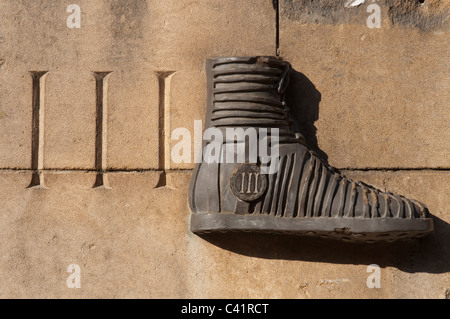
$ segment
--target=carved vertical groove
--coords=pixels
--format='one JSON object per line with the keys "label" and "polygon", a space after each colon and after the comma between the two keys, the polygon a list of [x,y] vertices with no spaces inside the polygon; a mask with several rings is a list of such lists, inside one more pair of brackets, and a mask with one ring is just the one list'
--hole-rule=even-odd
{"label": "carved vertical groove", "polygon": [[108,91],[107,82],[108,78],[111,72],[93,72],[96,82],[96,129],[95,152],[95,168],[97,172],[94,188],[100,187],[109,188],[107,176],[105,173],[107,169],[107,89]]}
{"label": "carved vertical groove", "polygon": [[159,119],[158,123],[159,127],[159,137],[158,141],[159,145],[159,157],[158,168],[161,172],[159,181],[156,188],[165,187],[167,186],[167,172],[170,168],[170,153],[169,149],[170,145],[170,104],[171,82],[172,78],[176,71],[160,71],[155,73],[158,77],[159,89]]}
{"label": "carved vertical groove", "polygon": [[329,183],[328,189],[326,194],[325,197],[324,204],[325,202],[325,207],[323,210],[323,216],[328,217],[332,216],[331,215],[331,210],[333,201],[338,188],[337,188],[339,180],[339,176],[337,174],[333,174],[330,178],[331,180]]}
{"label": "carved vertical groove", "polygon": [[32,179],[29,188],[38,187],[45,187],[44,180],[44,175],[42,174],[44,157],[44,129],[45,101],[45,78],[49,71],[31,71],[30,73],[32,77],[32,132],[31,155],[31,169],[33,170]]}

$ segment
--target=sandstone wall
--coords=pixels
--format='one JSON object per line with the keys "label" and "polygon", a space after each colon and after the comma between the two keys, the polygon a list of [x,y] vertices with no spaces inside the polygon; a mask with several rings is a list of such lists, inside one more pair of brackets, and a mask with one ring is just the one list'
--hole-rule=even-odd
{"label": "sandstone wall", "polygon": [[[380,28],[367,26],[369,0],[357,7],[345,7],[346,0],[261,0],[74,0],[81,10],[81,27],[68,28],[68,3],[57,1],[5,0],[0,2],[0,238],[0,297],[5,298],[313,298],[445,298],[450,296],[450,210],[446,201],[450,192],[449,25],[449,0],[379,0]],[[425,202],[434,216],[436,232],[423,240],[376,245],[357,245],[316,239],[265,235],[229,235],[201,238],[189,232],[188,186],[193,164],[175,164],[170,158],[170,132],[182,126],[194,132],[194,120],[204,120],[206,92],[205,58],[220,56],[278,55],[291,62],[295,70],[289,101],[309,146],[350,177]],[[367,266],[373,264],[381,266],[381,289],[367,288]],[[81,289],[67,288],[67,266],[77,263],[81,272]],[[102,105],[104,117],[98,121],[95,110]],[[36,121],[37,106],[42,116]]]}

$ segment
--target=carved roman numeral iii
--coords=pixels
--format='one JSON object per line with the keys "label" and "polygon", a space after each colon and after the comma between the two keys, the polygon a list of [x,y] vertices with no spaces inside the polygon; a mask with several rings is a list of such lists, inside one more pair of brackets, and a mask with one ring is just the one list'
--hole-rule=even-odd
{"label": "carved roman numeral iii", "polygon": [[[258,194],[260,192],[258,180],[259,180],[260,173],[248,173],[244,172],[240,174],[242,178],[241,185],[240,193],[243,194],[245,193],[250,194],[252,193],[252,188],[254,194]],[[252,185],[253,176],[255,177],[254,180],[255,180],[253,188]],[[245,186],[247,182],[247,187],[245,187]]]}

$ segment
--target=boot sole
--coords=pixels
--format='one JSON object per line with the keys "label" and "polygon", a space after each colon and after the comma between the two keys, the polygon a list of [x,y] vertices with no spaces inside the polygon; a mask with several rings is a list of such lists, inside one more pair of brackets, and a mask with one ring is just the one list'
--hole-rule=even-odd
{"label": "boot sole", "polygon": [[267,215],[243,215],[212,213],[210,214],[192,214],[191,219],[191,232],[198,234],[240,232],[276,233],[313,236],[325,238],[338,239],[350,242],[360,242],[373,243],[381,241],[392,242],[399,239],[416,238],[421,238],[425,236],[434,229],[432,218],[409,219],[387,218],[360,219],[352,218],[327,218],[323,217],[309,218],[296,218],[278,217]]}

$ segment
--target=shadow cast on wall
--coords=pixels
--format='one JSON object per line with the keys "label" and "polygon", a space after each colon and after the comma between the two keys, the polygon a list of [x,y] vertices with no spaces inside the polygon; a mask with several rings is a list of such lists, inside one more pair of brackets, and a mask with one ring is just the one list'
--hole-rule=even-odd
{"label": "shadow cast on wall", "polygon": [[[364,265],[377,264],[381,267],[395,267],[409,273],[421,272],[434,273],[444,273],[450,271],[450,246],[447,241],[450,236],[450,225],[443,220],[433,216],[435,231],[425,238],[399,241],[392,243],[382,242],[374,244],[347,243],[335,240],[287,235],[251,233],[229,233],[223,234],[217,233],[200,236],[214,245],[233,252],[252,257],[268,259],[297,260],[316,262],[325,262],[339,264],[360,264]],[[291,76],[288,92],[286,96],[287,105],[296,106],[290,110],[294,118],[294,129],[305,137],[306,142],[309,148],[325,161],[329,158],[318,146],[315,123],[319,118],[319,106],[321,99],[321,95],[312,82],[303,74],[294,70]]]}
{"label": "shadow cast on wall", "polygon": [[314,124],[319,118],[319,105],[321,101],[321,94],[310,80],[303,74],[297,71],[293,70],[290,77],[290,80],[286,95],[286,104],[291,107],[290,112],[294,119],[293,127],[296,133],[302,134],[309,149],[313,151],[328,164],[328,155],[319,148],[316,134],[317,130]]}
{"label": "shadow cast on wall", "polygon": [[232,252],[251,257],[267,259],[292,260],[315,262],[323,262],[335,264],[344,264],[365,265],[376,264],[382,267],[395,267],[403,271],[410,273],[422,272],[439,274],[450,271],[450,245],[448,245],[448,239],[450,235],[450,224],[434,216],[435,231],[425,238],[420,239],[400,240],[392,243],[382,242],[371,244],[342,242],[337,240],[287,235],[255,233],[217,233],[200,236],[212,244]]}

